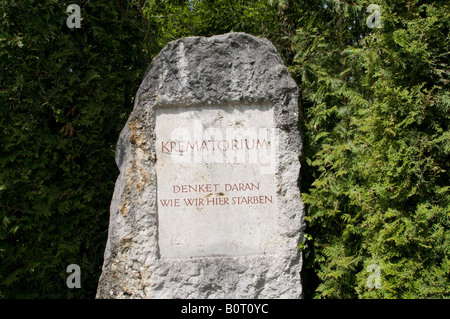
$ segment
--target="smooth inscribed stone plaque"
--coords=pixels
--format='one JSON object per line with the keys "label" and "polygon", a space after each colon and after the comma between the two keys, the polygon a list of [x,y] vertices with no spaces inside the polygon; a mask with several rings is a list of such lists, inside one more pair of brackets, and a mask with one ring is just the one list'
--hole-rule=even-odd
{"label": "smooth inscribed stone plaque", "polygon": [[303,239],[303,206],[299,190],[300,160],[302,141],[298,126],[298,88],[275,48],[269,41],[243,33],[229,33],[212,37],[190,37],[171,42],[153,59],[136,94],[133,110],[120,134],[116,149],[116,162],[120,172],[116,182],[110,208],[109,226],[102,271],[97,290],[97,298],[302,298],[301,272],[302,252],[298,248]]}
{"label": "smooth inscribed stone plaque", "polygon": [[207,256],[243,256],[262,255],[276,252],[277,234],[275,155],[277,145],[273,117],[273,106],[250,106],[236,106],[160,108],[156,110],[156,165],[160,253],[162,258],[185,258]]}

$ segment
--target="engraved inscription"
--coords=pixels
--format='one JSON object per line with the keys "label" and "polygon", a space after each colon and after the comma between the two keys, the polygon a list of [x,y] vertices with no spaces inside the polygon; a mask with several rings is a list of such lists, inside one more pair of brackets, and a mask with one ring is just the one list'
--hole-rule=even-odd
{"label": "engraved inscription", "polygon": [[268,105],[260,107],[242,106],[181,108],[156,108],[156,163],[160,258],[188,258],[210,256],[239,256],[271,254],[277,242],[276,235],[277,218],[276,213],[276,181],[274,171],[277,133],[274,128],[272,107]]}

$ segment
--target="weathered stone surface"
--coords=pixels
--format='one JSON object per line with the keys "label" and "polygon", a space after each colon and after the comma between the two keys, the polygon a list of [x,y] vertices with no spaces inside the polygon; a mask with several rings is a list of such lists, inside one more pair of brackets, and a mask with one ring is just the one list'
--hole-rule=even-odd
{"label": "weathered stone surface", "polygon": [[210,38],[188,37],[169,43],[152,62],[136,95],[135,106],[119,138],[115,160],[120,170],[111,204],[109,232],[103,268],[97,292],[97,298],[299,298],[303,295],[300,274],[303,259],[297,245],[303,236],[303,207],[298,186],[300,165],[301,138],[298,129],[298,89],[274,47],[269,41],[241,33],[231,33]]}

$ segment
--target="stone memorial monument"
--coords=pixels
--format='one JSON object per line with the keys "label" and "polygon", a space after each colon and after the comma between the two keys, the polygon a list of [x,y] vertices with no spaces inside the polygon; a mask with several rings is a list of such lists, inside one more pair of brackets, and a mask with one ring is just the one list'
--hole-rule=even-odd
{"label": "stone memorial monument", "polygon": [[137,93],[133,110],[119,138],[115,159],[120,170],[111,204],[109,231],[102,274],[99,281],[97,298],[302,298],[301,270],[302,256],[298,246],[303,237],[303,208],[299,188],[301,138],[298,129],[298,89],[275,48],[269,41],[243,33],[230,33],[209,38],[189,37],[169,43],[152,62]]}

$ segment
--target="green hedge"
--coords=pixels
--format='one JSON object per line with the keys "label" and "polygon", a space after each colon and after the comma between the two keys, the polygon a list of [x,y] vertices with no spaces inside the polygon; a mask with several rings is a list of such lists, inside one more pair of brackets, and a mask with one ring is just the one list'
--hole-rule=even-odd
{"label": "green hedge", "polygon": [[[291,68],[301,81],[305,101],[303,126],[306,133],[306,148],[302,175],[306,177],[303,194],[307,209],[308,231],[313,238],[309,251],[309,271],[315,273],[317,288],[310,295],[321,298],[448,298],[450,294],[449,276],[450,238],[449,176],[450,134],[448,129],[449,119],[449,37],[450,7],[447,1],[411,2],[406,6],[404,1],[380,1],[382,28],[368,28],[365,23],[366,9],[371,1],[357,1],[356,5],[352,2],[341,2],[339,7],[329,4],[316,12],[305,10],[301,18],[301,25],[295,40],[296,58]],[[381,288],[373,287],[374,268],[379,270]]]}
{"label": "green hedge", "polygon": [[[148,61],[142,53],[141,34],[136,28],[122,19],[114,1],[97,1],[81,4],[81,29],[69,29],[66,25],[68,3],[61,1],[11,1],[0,1],[0,148],[0,298],[55,298],[94,297],[106,240],[110,201],[118,171],[114,161],[114,145],[132,107],[132,101]],[[68,289],[66,285],[66,267],[73,262],[81,267],[82,289]]]}

